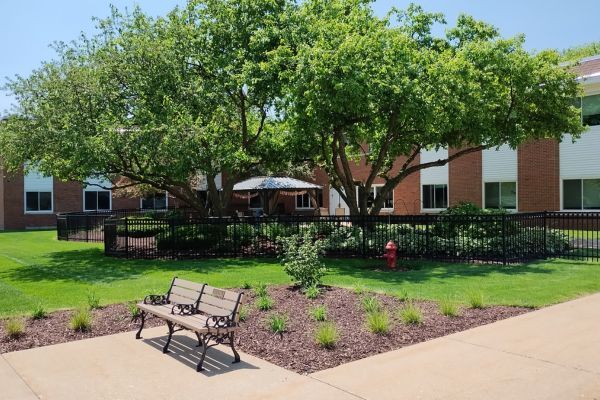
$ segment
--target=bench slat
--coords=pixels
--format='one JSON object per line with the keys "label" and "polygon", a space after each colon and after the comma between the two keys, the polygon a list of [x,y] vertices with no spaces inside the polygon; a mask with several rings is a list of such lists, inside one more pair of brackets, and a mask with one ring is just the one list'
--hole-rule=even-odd
{"label": "bench slat", "polygon": [[215,297],[208,293],[204,293],[201,298],[201,303],[205,303],[217,307],[222,308],[231,312],[235,307],[237,303],[236,301],[232,301]]}
{"label": "bench slat", "polygon": [[213,296],[217,298],[223,299],[235,302],[237,302],[238,297],[239,293],[233,291],[227,290],[222,289],[206,285],[204,291],[205,294],[208,294]]}

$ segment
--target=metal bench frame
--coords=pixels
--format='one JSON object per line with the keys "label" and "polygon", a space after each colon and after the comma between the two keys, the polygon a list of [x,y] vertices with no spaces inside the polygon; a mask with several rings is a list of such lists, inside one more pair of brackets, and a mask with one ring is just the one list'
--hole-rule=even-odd
{"label": "metal bench frame", "polygon": [[[203,371],[202,367],[208,348],[221,344],[227,345],[231,347],[234,357],[233,363],[240,362],[240,357],[235,348],[235,333],[239,327],[239,311],[243,297],[243,293],[238,293],[179,279],[175,277],[172,281],[169,289],[165,295],[149,295],[144,298],[143,302],[139,303],[141,325],[136,334],[136,339],[140,339],[146,318],[150,315],[166,321],[169,333],[166,343],[163,348],[163,353],[167,353],[173,334],[178,331],[189,330],[194,332],[198,340],[198,347],[202,347],[202,352],[196,370]],[[215,343],[209,344],[212,340]]]}

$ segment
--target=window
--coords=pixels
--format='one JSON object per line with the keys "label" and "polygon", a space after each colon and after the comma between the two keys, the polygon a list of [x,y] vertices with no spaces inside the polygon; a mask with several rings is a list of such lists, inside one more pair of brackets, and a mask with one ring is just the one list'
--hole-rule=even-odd
{"label": "window", "polygon": [[572,180],[563,180],[563,209],[570,210],[593,210],[600,209],[600,179],[574,179]]}
{"label": "window", "polygon": [[264,197],[259,193],[257,193],[253,195],[255,196],[249,197],[249,209],[262,209],[263,207],[262,198]]}
{"label": "window", "polygon": [[442,209],[447,208],[448,202],[448,189],[447,184],[436,184],[432,185],[422,185],[422,209]]}
{"label": "window", "polygon": [[600,125],[600,94],[595,95],[585,96],[581,98],[575,100],[575,106],[581,109],[581,113],[582,121],[584,125],[595,126]]}
{"label": "window", "polygon": [[516,209],[517,201],[517,195],[516,182],[486,182],[484,186],[484,208],[511,209]]}
{"label": "window", "polygon": [[51,213],[53,209],[53,178],[50,176],[44,176],[34,169],[30,169],[28,173],[24,177],[24,181],[25,213]]}
{"label": "window", "polygon": [[141,209],[166,209],[168,205],[167,193],[165,192],[163,193],[155,193],[147,196],[141,199]]}
{"label": "window", "polygon": [[41,212],[45,211],[52,212],[52,192],[26,192],[26,212]]}
{"label": "window", "polygon": [[86,189],[84,192],[84,211],[111,210],[111,192],[106,190],[93,190]]}
{"label": "window", "polygon": [[[314,201],[308,192],[303,194],[296,194],[296,209],[310,208],[314,208]],[[323,207],[323,195],[321,190],[318,190],[316,194],[317,200],[317,207]]]}

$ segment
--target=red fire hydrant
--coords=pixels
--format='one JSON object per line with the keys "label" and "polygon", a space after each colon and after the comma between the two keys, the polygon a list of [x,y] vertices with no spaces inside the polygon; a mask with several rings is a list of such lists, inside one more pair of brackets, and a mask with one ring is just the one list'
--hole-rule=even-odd
{"label": "red fire hydrant", "polygon": [[386,244],[385,249],[385,251],[383,256],[386,260],[388,268],[393,269],[397,268],[396,267],[397,255],[397,245],[391,240]]}

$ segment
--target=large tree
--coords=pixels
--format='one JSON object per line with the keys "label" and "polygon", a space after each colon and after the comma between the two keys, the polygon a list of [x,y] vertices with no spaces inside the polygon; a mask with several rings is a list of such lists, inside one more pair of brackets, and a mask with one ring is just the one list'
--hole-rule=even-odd
{"label": "large tree", "polygon": [[[16,113],[4,123],[0,137],[3,161],[10,170],[25,164],[62,179],[84,181],[91,176],[104,176],[115,182],[112,189],[133,186],[143,189],[164,190],[206,214],[209,203],[214,214],[221,214],[227,205],[234,181],[244,178],[258,168],[271,168],[286,156],[280,149],[280,121],[273,109],[282,89],[277,77],[283,64],[271,61],[271,52],[278,48],[284,36],[293,4],[286,0],[207,0],[189,2],[184,8],[175,10],[163,18],[151,19],[139,9],[124,14],[114,9],[110,17],[98,23],[99,32],[91,37],[84,37],[70,44],[57,44],[57,60],[45,63],[29,76],[15,78],[6,85],[18,101]],[[207,186],[208,198],[197,196],[196,190],[200,175]],[[215,179],[220,172],[226,173],[223,190],[219,194]]]}
{"label": "large tree", "polygon": [[[528,140],[540,138],[560,138],[565,131],[577,135],[583,130],[578,112],[572,105],[572,99],[577,96],[579,88],[572,73],[558,66],[558,53],[550,51],[531,54],[523,49],[523,37],[502,38],[494,27],[464,15],[442,37],[432,35],[433,24],[445,23],[443,15],[424,12],[419,6],[411,5],[405,12],[394,9],[383,19],[374,15],[370,0],[307,0],[300,5],[295,41],[288,51],[295,62],[283,75],[287,84],[286,113],[293,135],[290,142],[299,154],[310,155],[329,175],[331,185],[339,191],[353,215],[379,213],[387,194],[409,175],[426,168],[441,166],[463,155],[508,143],[513,148]],[[447,158],[425,163],[417,162],[420,151],[440,148],[460,149]],[[377,178],[383,178],[384,184],[370,208],[367,204],[371,188]],[[367,177],[358,175],[351,164],[362,159],[368,167]]]}

